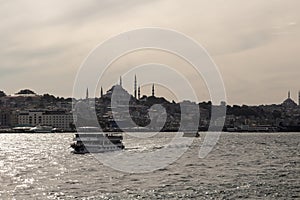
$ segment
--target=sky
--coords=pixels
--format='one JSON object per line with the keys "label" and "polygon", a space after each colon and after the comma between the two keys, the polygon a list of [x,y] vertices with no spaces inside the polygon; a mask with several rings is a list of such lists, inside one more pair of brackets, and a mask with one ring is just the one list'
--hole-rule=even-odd
{"label": "sky", "polygon": [[[258,0],[247,1],[235,0],[192,0],[188,1],[180,0],[131,0],[127,1],[117,0],[74,0],[70,1],[50,0],[12,0],[8,1],[0,0],[0,90],[4,90],[8,94],[12,94],[24,88],[29,88],[40,94],[49,93],[59,96],[67,97],[72,96],[73,85],[78,71],[82,63],[93,49],[102,42],[122,32],[145,27],[160,27],[178,31],[192,38],[204,47],[218,67],[223,78],[228,104],[246,104],[250,105],[279,103],[286,99],[288,91],[291,90],[292,98],[296,101],[300,85],[300,61],[299,57],[300,47],[300,0],[270,0],[266,1]],[[107,73],[106,79],[117,83],[119,75],[123,75],[130,67],[151,62],[167,64],[181,71],[195,87],[199,93],[199,99],[205,101],[209,100],[209,95],[204,82],[195,76],[189,69],[189,65],[176,56],[163,52],[147,50],[142,52],[135,52],[121,58],[115,62]],[[137,78],[142,87],[142,93],[147,95],[151,93],[151,84],[143,81],[147,75],[140,73]],[[165,87],[157,87],[156,95],[172,97]],[[133,79],[127,77],[124,81],[124,87],[131,92]],[[111,82],[106,81],[99,84],[107,91]]]}

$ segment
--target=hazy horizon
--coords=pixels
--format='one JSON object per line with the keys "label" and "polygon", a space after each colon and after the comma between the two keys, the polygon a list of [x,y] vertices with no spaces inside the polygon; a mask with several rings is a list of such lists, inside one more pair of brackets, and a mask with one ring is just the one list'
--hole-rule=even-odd
{"label": "hazy horizon", "polygon": [[[295,0],[275,0],[265,1],[255,0],[248,2],[235,0],[193,1],[175,1],[168,0],[156,1],[140,1],[136,0],[125,2],[118,0],[100,2],[95,0],[64,2],[56,0],[34,1],[11,0],[13,1],[1,1],[0,14],[2,21],[0,28],[0,33],[2,40],[0,47],[0,81],[1,89],[7,94],[13,94],[22,89],[29,88],[40,94],[49,93],[56,96],[71,97],[77,71],[88,54],[100,43],[121,32],[144,27],[160,27],[178,31],[194,39],[206,49],[218,67],[223,78],[227,95],[227,101],[229,105],[238,104],[256,105],[267,104],[280,104],[286,97],[290,89],[293,101],[298,102],[298,98],[300,70],[300,61],[297,55],[300,50],[300,15],[299,11],[300,2]],[[186,64],[171,55],[148,51],[136,52],[121,59],[113,65],[109,78],[116,84],[123,69],[143,63],[153,61],[165,63],[178,68],[186,68]],[[209,95],[202,81],[194,79],[187,69],[187,78],[196,85],[200,95],[200,101],[209,101]],[[132,94],[133,78],[124,82],[124,87]],[[157,88],[157,96],[171,97],[165,90]],[[142,88],[142,94],[150,95],[151,91],[148,85]],[[139,83],[143,84],[145,74],[138,74]],[[109,89],[112,84],[108,83],[103,85],[105,91]]]}
{"label": "hazy horizon", "polygon": [[[189,101],[199,103],[211,101],[210,99],[206,100],[204,100],[200,99],[198,102],[188,99],[179,99],[171,98],[173,95],[169,93],[170,92],[164,90],[164,88],[159,88],[165,92],[166,96],[162,95],[156,95],[154,96],[158,98],[162,97],[166,99],[166,100],[170,102],[175,101],[176,103],[181,102],[186,100]],[[73,98],[73,96],[62,96],[47,92],[41,93],[36,92],[34,89],[28,88],[23,88],[19,90],[12,94],[10,94],[4,93],[8,96],[15,96],[19,92],[22,90],[28,89],[36,93],[36,95],[43,95],[47,94],[52,95],[56,97],[71,98]],[[242,104],[236,103],[231,104],[227,102],[226,103],[231,106],[236,105],[242,106],[243,105],[252,106],[269,105],[276,104],[278,105],[288,98],[288,93],[285,98],[283,98],[281,102],[269,103],[264,104],[262,103],[254,104],[240,103]],[[147,92],[141,93],[141,97],[146,96],[151,96],[151,87],[153,85],[148,85],[143,88],[144,89],[146,89],[150,91],[150,92]],[[76,98],[74,98],[78,100],[81,99],[85,99],[86,97],[86,90],[85,90],[82,95],[82,97]],[[291,96],[291,98],[296,104],[300,103],[298,101],[298,98],[293,98],[292,94]],[[110,88],[104,89],[103,87],[103,92],[105,95],[107,91],[113,87],[113,84]],[[133,96],[134,96],[134,93],[130,91],[126,88],[124,88],[127,92]],[[97,90],[96,98],[100,98],[100,91],[98,92]],[[93,96],[89,95],[90,98],[93,98]],[[0,89],[0,91],[6,92],[5,91]],[[119,83],[114,84],[117,85],[119,85]],[[157,87],[158,86],[154,87],[157,88]]]}

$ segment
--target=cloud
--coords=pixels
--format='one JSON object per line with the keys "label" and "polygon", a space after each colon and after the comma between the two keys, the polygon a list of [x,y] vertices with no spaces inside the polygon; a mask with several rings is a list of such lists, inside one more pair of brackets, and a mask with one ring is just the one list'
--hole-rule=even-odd
{"label": "cloud", "polygon": [[[33,1],[12,0],[10,1],[1,1],[0,14],[0,35],[1,39],[0,48],[0,83],[8,93],[13,93],[25,85],[42,93],[49,91],[57,95],[70,96],[72,92],[72,86],[76,72],[83,60],[96,45],[112,36],[121,32],[141,27],[157,26],[177,30],[190,36],[203,45],[208,51],[219,66],[223,75],[231,103],[244,103],[277,102],[281,100],[278,94],[285,94],[285,90],[290,89],[297,90],[298,85],[295,80],[282,81],[290,77],[299,76],[298,67],[300,63],[295,52],[299,52],[300,36],[300,15],[298,11],[300,4],[299,0],[274,0],[266,1],[256,0],[250,1],[228,0],[201,1],[196,0],[188,1],[174,1],[170,0],[152,1],[133,0],[129,1],[113,0],[108,1],[86,0],[61,1],[57,0]],[[122,61],[127,65],[137,62],[142,62],[141,58],[129,58]],[[273,99],[265,98],[265,92],[269,92]],[[116,69],[113,73],[118,77],[121,70]],[[208,95],[203,92],[203,100],[208,100]],[[191,76],[191,81],[198,84]],[[117,67],[122,69],[122,63]],[[244,88],[247,92],[241,92]],[[259,88],[260,92],[256,92]]]}

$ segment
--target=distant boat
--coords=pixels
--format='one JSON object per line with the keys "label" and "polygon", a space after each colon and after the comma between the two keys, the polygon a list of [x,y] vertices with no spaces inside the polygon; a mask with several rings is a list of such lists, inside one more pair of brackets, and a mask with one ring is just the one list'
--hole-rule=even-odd
{"label": "distant boat", "polygon": [[52,126],[46,126],[38,125],[38,126],[31,128],[30,128],[29,132],[36,133],[51,133],[53,128]]}
{"label": "distant boat", "polygon": [[184,132],[183,137],[198,137],[201,135],[197,132],[199,131],[186,131],[188,132]]}
{"label": "distant boat", "polygon": [[278,130],[278,128],[273,126],[267,125],[260,125],[254,126],[244,125],[240,125],[242,126],[235,127],[231,127],[226,129],[228,133],[229,132],[277,132]]}
{"label": "distant boat", "polygon": [[74,142],[70,145],[74,149],[73,153],[77,154],[94,153],[101,153],[114,151],[121,150],[125,148],[122,142],[123,138],[122,133],[118,132],[117,133],[107,132],[106,133],[102,132],[96,127],[81,127],[77,129],[77,133],[75,134],[73,140]]}
{"label": "distant boat", "polygon": [[11,130],[14,132],[21,133],[25,133],[30,131],[30,129],[34,128],[31,126],[17,126],[19,127],[15,127]]}
{"label": "distant boat", "polygon": [[59,128],[54,128],[50,131],[53,133],[60,133],[64,132],[64,130]]}

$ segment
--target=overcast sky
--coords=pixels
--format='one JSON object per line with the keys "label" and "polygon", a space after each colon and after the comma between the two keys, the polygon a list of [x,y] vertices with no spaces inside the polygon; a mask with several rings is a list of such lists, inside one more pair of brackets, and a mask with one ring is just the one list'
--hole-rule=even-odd
{"label": "overcast sky", "polygon": [[[300,88],[300,0],[253,0],[249,1],[233,0],[192,0],[188,1],[180,0],[176,1],[172,0],[125,0],[74,0],[70,1],[52,0],[11,0],[7,1],[1,0],[0,13],[0,90],[4,90],[8,94],[12,94],[23,88],[29,88],[41,94],[50,93],[60,96],[71,96],[74,81],[78,69],[83,61],[92,49],[105,40],[121,32],[144,27],[159,27],[177,30],[191,37],[204,46],[220,69],[225,84],[228,102],[232,104],[262,104],[279,103],[286,98],[288,90],[291,90],[293,99],[297,100],[297,93]],[[136,59],[143,57],[150,63],[152,57],[156,61],[160,56],[174,65],[179,65],[180,61],[174,63],[175,58],[168,58],[169,55],[145,52],[142,56],[131,56],[115,64],[114,76],[119,77],[120,68],[137,63]],[[208,100],[208,95],[204,86],[201,100]],[[143,93],[150,94],[150,87],[144,87]],[[157,90],[158,94],[163,95],[164,90]],[[110,89],[104,83],[104,90]],[[203,85],[197,84],[201,91]],[[140,82],[144,75],[140,74]]]}

